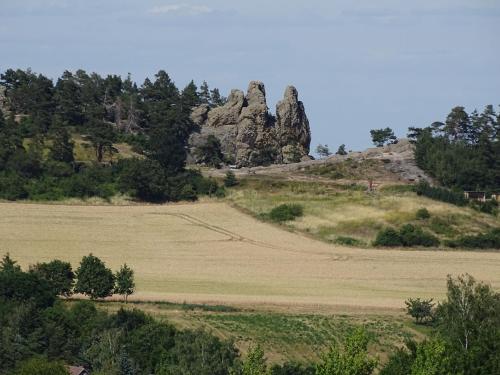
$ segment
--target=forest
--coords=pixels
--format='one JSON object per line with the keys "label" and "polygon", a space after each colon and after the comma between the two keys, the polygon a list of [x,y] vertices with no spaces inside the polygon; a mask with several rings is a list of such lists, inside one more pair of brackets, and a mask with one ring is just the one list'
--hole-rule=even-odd
{"label": "forest", "polygon": [[[22,199],[55,200],[71,197],[85,198],[95,196],[108,199],[117,193],[126,193],[139,200],[157,202],[195,199],[200,194],[224,194],[215,182],[204,179],[198,172],[185,170],[188,138],[197,128],[190,118],[192,108],[203,103],[214,107],[223,104],[225,100],[216,88],[211,91],[205,81],[199,89],[192,81],[180,91],[165,71],[159,71],[153,80],[146,79],[140,87],[129,76],[125,79],[116,75],[101,76],[95,73],[89,74],[80,69],[74,73],[66,71],[54,82],[43,75],[30,71],[7,69],[0,77],[0,198],[12,200]],[[95,155],[94,161],[75,161],[73,134],[81,135],[91,146]],[[128,143],[139,157],[113,161],[112,157],[117,151],[113,145],[119,141]]]}
{"label": "forest", "polygon": [[452,109],[444,122],[435,122],[424,128],[410,128],[409,138],[415,143],[415,157],[417,165],[436,179],[445,187],[463,190],[481,190],[491,194],[500,190],[500,113],[496,113],[492,105],[487,105],[482,113],[476,110],[469,114],[465,111],[464,107],[456,107]]}

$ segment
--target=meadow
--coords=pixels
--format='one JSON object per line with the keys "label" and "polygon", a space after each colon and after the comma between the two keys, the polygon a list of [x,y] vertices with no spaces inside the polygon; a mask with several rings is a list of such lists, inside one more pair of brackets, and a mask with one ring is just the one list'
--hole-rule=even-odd
{"label": "meadow", "polygon": [[[459,207],[416,195],[412,190],[412,185],[398,185],[393,182],[380,185],[372,192],[366,192],[366,181],[353,179],[341,183],[337,181],[289,181],[259,177],[242,179],[239,186],[230,190],[228,200],[235,206],[256,217],[264,217],[272,208],[285,203],[300,204],[304,209],[304,216],[293,221],[284,223],[284,227],[330,243],[335,243],[344,238],[352,238],[357,246],[369,248],[378,231],[388,226],[397,227],[403,224],[413,224],[431,232],[441,240],[453,239],[460,235],[481,233],[500,226],[500,218],[481,213],[471,208]],[[416,214],[420,208],[426,208],[431,216],[423,220],[418,218]]]}
{"label": "meadow", "polygon": [[[136,271],[137,290],[132,299],[146,301],[162,301],[223,304],[257,309],[268,306],[286,307],[288,311],[317,311],[322,309],[347,312],[360,311],[364,312],[401,311],[408,297],[431,297],[439,299],[444,296],[446,275],[468,273],[500,289],[500,252],[451,251],[356,248],[329,244],[276,225],[263,222],[243,213],[224,202],[213,201],[186,204],[118,206],[114,205],[91,206],[87,205],[45,205],[30,203],[0,203],[0,253],[8,252],[25,268],[31,264],[56,258],[69,261],[76,268],[82,256],[92,253],[101,258],[115,271],[125,262]],[[364,213],[352,210],[353,221]]]}
{"label": "meadow", "polygon": [[383,315],[377,314],[338,314],[318,311],[314,312],[291,312],[284,310],[263,310],[243,309],[220,305],[204,305],[184,303],[180,304],[164,302],[140,302],[125,304],[118,302],[97,303],[99,308],[115,313],[119,308],[143,310],[158,320],[170,323],[181,329],[203,329],[221,338],[232,340],[244,356],[251,345],[258,343],[262,346],[270,363],[281,363],[289,361],[297,361],[303,363],[313,363],[318,361],[321,354],[327,350],[333,343],[342,343],[348,333],[356,327],[363,326],[366,330],[370,339],[369,351],[383,362],[387,359],[388,354],[401,345],[409,338],[420,340],[427,334],[428,328],[416,325],[400,314]]}

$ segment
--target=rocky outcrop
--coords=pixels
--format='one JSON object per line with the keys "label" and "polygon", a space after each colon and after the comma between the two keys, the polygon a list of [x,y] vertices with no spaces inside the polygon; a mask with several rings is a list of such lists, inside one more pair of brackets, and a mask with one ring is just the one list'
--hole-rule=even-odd
{"label": "rocky outcrop", "polygon": [[251,81],[245,96],[241,90],[232,90],[227,102],[224,106],[211,109],[205,104],[194,109],[191,116],[192,120],[200,127],[200,132],[195,134],[191,137],[190,144],[192,150],[203,143],[209,135],[214,135],[220,140],[223,153],[228,161],[239,166],[252,166],[276,163],[288,163],[297,162],[308,157],[311,138],[309,124],[303,105],[298,99],[297,90],[291,86],[287,87],[283,100],[278,103],[276,111],[276,117],[271,114],[267,106],[265,88],[263,83],[258,81]]}
{"label": "rocky outcrop", "polygon": [[298,157],[300,160],[304,155],[308,155],[311,138],[309,123],[308,119],[306,115],[303,103],[298,100],[298,93],[295,87],[289,85],[285,91],[284,99],[277,104],[276,113],[276,128],[277,138],[281,151],[282,162],[287,163],[296,162]]}

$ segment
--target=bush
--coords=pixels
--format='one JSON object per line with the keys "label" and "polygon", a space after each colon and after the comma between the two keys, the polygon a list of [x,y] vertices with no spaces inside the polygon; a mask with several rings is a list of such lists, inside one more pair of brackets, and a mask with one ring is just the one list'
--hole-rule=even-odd
{"label": "bush", "polygon": [[454,248],[459,247],[473,249],[500,249],[500,228],[496,228],[489,232],[475,235],[471,235],[463,236],[455,240],[447,241],[445,243],[446,246]]}
{"label": "bush", "polygon": [[489,200],[485,202],[471,202],[471,207],[478,211],[489,214],[495,216],[497,216],[499,211],[498,207],[499,205],[497,201],[493,200]]}
{"label": "bush", "polygon": [[358,239],[350,237],[344,236],[340,236],[335,239],[335,243],[340,245],[351,246],[360,246],[364,245],[363,242]]}
{"label": "bush", "polygon": [[401,237],[398,231],[392,228],[387,228],[380,231],[379,232],[374,242],[373,243],[374,246],[386,246],[390,247],[397,246],[402,246],[403,244]]}
{"label": "bush", "polygon": [[416,217],[418,220],[422,220],[429,219],[431,216],[429,212],[426,208],[420,208],[416,213]]}
{"label": "bush", "polygon": [[413,299],[411,298],[407,300],[406,299],[405,303],[407,307],[407,314],[415,318],[416,324],[423,324],[424,322],[432,320],[433,316],[433,309],[435,305],[433,302],[433,299],[423,300],[419,298]]}
{"label": "bush", "polygon": [[295,218],[303,216],[303,206],[296,204],[282,204],[272,209],[269,214],[270,219],[275,222],[282,222],[294,220]]}
{"label": "bush", "polygon": [[385,246],[389,247],[402,246],[408,247],[415,246],[422,246],[427,247],[438,246],[439,242],[438,238],[429,233],[425,232],[420,228],[409,224],[405,225],[398,231],[392,228],[387,228],[380,231],[379,232],[373,244],[375,246]]}
{"label": "bush", "polygon": [[235,172],[229,171],[228,171],[225,176],[224,181],[224,186],[227,187],[233,187],[238,185],[238,182],[234,173]]}
{"label": "bush", "polygon": [[439,245],[439,240],[433,235],[429,233],[423,231],[420,227],[416,227],[410,224],[408,224],[403,226],[400,230],[400,234],[403,246],[419,246],[430,247]]}

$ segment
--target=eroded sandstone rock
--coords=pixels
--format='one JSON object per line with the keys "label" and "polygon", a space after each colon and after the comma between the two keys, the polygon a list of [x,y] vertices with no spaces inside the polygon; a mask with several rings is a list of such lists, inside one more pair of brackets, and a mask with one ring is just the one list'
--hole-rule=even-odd
{"label": "eroded sandstone rock", "polygon": [[192,150],[203,143],[209,135],[214,134],[221,142],[222,150],[229,163],[234,163],[240,166],[252,166],[276,163],[287,163],[298,162],[308,156],[311,138],[309,123],[302,103],[298,99],[297,90],[292,86],[287,87],[284,97],[277,105],[275,118],[269,111],[266,100],[266,93],[264,84],[259,81],[251,81],[245,96],[241,90],[232,90],[227,102],[224,106],[211,109],[205,105],[198,107],[193,110],[191,118],[200,128],[200,132],[191,136],[190,145]]}

